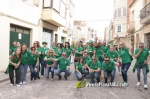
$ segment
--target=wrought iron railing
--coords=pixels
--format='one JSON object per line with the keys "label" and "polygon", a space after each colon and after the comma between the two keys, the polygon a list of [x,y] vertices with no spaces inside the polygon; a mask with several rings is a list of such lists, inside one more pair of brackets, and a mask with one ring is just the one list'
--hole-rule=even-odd
{"label": "wrought iron railing", "polygon": [[148,3],[140,12],[140,18],[141,20],[145,18],[150,15],[150,3]]}

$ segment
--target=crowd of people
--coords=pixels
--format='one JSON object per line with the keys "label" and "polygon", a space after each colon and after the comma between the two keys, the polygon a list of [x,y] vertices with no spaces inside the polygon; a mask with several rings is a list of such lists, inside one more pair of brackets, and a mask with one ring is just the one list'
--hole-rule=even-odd
{"label": "crowd of people", "polygon": [[[141,68],[144,76],[144,88],[147,89],[147,74],[149,71],[148,65],[149,57],[149,51],[148,49],[144,47],[144,43],[140,42],[137,49],[135,51],[135,55],[132,57],[129,53],[128,48],[124,42],[118,37],[116,41],[110,41],[107,46],[105,41],[100,41],[96,37],[94,41],[91,40],[85,44],[82,40],[80,40],[71,44],[71,46],[69,42],[65,42],[65,44],[59,43],[55,44],[54,42],[51,43],[51,47],[49,49],[46,44],[50,42],[42,42],[42,46],[40,46],[40,42],[39,41],[35,41],[31,48],[28,48],[26,44],[22,44],[22,45],[18,42],[14,41],[13,43],[13,47],[11,49],[11,53],[9,63],[9,67],[8,65],[7,71],[9,74],[11,86],[16,84],[19,88],[19,86],[26,83],[26,77],[28,66],[30,69],[30,74],[31,72],[30,80],[32,81],[36,81],[36,80],[41,78],[42,77],[46,77],[44,78],[49,79],[49,75],[51,71],[51,76],[50,78],[53,82],[55,76],[57,75],[59,80],[61,80],[62,76],[62,72],[65,72],[64,77],[66,81],[70,75],[74,72],[78,80],[84,80],[88,74],[89,76],[90,74],[90,83],[99,83],[102,77],[103,78],[105,79],[105,83],[108,83],[109,77],[110,79],[110,83],[114,82],[115,75],[116,73],[116,69],[118,69],[119,75],[122,76],[123,81],[127,86],[128,84],[128,77],[127,73],[133,59],[135,57],[136,61],[133,71],[137,70],[137,77],[138,81],[137,85],[141,85],[140,76]],[[74,71],[70,71],[70,64],[71,64],[74,63]],[[71,60],[71,56],[74,56],[74,62],[72,61]],[[15,83],[13,78],[16,78],[16,79]],[[14,76],[14,70],[15,72],[15,77]]]}

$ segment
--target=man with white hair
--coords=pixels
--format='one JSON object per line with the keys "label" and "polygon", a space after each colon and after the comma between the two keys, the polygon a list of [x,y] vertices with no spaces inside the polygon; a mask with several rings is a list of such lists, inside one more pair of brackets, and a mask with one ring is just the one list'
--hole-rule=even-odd
{"label": "man with white hair", "polygon": [[147,73],[149,72],[148,65],[149,57],[148,59],[149,55],[149,50],[146,48],[144,48],[144,43],[142,42],[140,42],[137,49],[135,50],[135,54],[134,58],[137,59],[133,70],[134,73],[135,69],[137,69],[137,77],[138,81],[137,85],[138,87],[141,83],[140,82],[140,76],[141,68],[143,73],[144,79],[144,88],[147,89],[148,88],[147,85]]}

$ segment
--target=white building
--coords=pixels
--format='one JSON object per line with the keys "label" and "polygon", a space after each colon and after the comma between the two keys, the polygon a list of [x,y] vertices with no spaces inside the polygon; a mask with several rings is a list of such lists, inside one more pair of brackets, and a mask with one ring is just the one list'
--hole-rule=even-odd
{"label": "white building", "polygon": [[123,40],[127,43],[127,0],[114,0],[114,17],[113,21],[114,25],[114,29],[113,36],[114,38],[118,36],[117,35]]}
{"label": "white building", "polygon": [[19,41],[22,45],[22,43],[26,43],[29,47],[31,47],[34,41],[40,41],[42,44],[42,41],[46,41],[48,43],[48,47],[50,47],[51,43],[52,42],[56,42],[54,43],[69,41],[71,42],[71,35],[73,28],[73,15],[74,5],[72,1],[73,0],[1,0],[0,3],[0,28],[1,26],[0,41],[4,44],[0,44],[0,48],[3,48],[0,52],[0,60],[1,58],[0,65],[0,71],[4,71],[7,67],[9,62],[9,50],[12,46],[12,42],[15,41]]}

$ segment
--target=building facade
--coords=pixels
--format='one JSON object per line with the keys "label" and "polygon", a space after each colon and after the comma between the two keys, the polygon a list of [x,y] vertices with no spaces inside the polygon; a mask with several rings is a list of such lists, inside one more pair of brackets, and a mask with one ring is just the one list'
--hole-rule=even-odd
{"label": "building facade", "polygon": [[127,29],[127,0],[114,0],[114,12],[113,25],[114,29],[113,30],[113,37],[114,39],[118,36],[117,35],[127,44],[128,44]]}
{"label": "building facade", "polygon": [[128,23],[128,31],[130,44],[131,45],[130,50],[131,54],[133,54],[135,49],[138,47],[138,43],[140,42],[144,42],[146,48],[147,47],[150,51],[150,12],[149,14],[150,10],[150,0],[128,0],[128,14],[129,16],[127,21]]}
{"label": "building facade", "polygon": [[72,33],[73,29],[73,15],[74,5],[72,1],[73,0],[2,0],[4,1],[0,1],[0,25],[1,29],[0,38],[0,42],[2,42],[5,44],[0,44],[0,47],[4,49],[0,51],[0,60],[1,58],[0,65],[0,71],[4,71],[7,67],[9,62],[9,55],[10,49],[12,46],[12,42],[14,41],[18,41],[22,44],[25,43],[29,47],[31,47],[34,41],[40,41],[42,44],[42,41],[46,41],[48,43],[48,47],[52,46],[51,45],[51,42],[55,42],[55,43],[68,41],[71,42]]}

